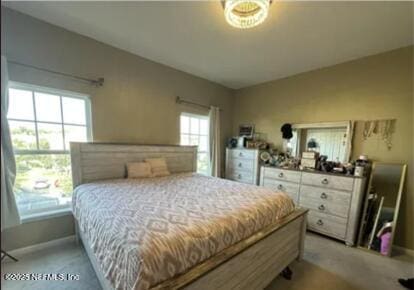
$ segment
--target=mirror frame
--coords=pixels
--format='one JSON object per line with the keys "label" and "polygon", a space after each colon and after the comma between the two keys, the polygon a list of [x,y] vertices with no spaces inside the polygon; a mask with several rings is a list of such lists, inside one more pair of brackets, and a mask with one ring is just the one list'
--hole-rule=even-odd
{"label": "mirror frame", "polygon": [[[296,130],[299,133],[303,129],[327,128],[346,128],[347,139],[346,144],[346,148],[345,159],[342,163],[347,163],[350,161],[352,152],[352,142],[354,133],[355,121],[340,121],[338,122],[331,122],[309,123],[298,123],[292,125],[292,130]],[[295,157],[299,158],[301,152],[296,148],[296,155]],[[297,142],[296,147],[300,143],[300,134],[298,134]]]}
{"label": "mirror frame", "polygon": [[363,226],[362,222],[364,221],[368,204],[369,191],[372,185],[373,175],[375,171],[375,167],[379,164],[384,165],[401,165],[402,169],[401,170],[401,175],[396,200],[395,210],[393,218],[393,224],[390,242],[390,250],[387,255],[388,257],[392,256],[394,240],[396,230],[397,226],[398,218],[402,196],[403,188],[404,188],[407,166],[407,164],[394,163],[380,162],[374,162],[372,166],[369,182],[365,193],[363,210],[359,224],[359,229],[357,243],[357,247],[372,253],[382,256],[379,252],[369,249],[360,245],[362,236]]}

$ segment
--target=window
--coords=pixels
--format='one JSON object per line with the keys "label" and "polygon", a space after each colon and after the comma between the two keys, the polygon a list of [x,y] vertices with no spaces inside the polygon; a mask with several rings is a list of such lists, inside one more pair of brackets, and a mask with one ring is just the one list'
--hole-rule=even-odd
{"label": "window", "polygon": [[197,172],[202,174],[209,175],[210,164],[209,153],[209,118],[206,116],[190,114],[186,113],[182,113],[180,120],[180,145],[198,145],[197,168]]}
{"label": "window", "polygon": [[91,139],[90,115],[90,103],[88,97],[66,92],[20,84],[11,83],[9,87],[9,103],[8,118],[16,162],[16,177],[14,190],[17,204],[20,214],[23,218],[41,214],[49,213],[69,208],[71,203],[72,185],[69,149],[69,141],[87,141]]}

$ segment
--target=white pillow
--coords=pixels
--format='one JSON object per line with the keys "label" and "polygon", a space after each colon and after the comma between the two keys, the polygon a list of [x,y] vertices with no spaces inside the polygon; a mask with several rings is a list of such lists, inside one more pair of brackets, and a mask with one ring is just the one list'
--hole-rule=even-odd
{"label": "white pillow", "polygon": [[151,165],[149,163],[145,162],[135,162],[131,163],[128,163],[127,166],[127,170],[128,178],[147,178],[152,177]]}
{"label": "white pillow", "polygon": [[154,158],[150,159],[147,159],[144,161],[151,165],[152,176],[155,177],[159,177],[166,176],[170,175],[170,173],[167,166],[165,158]]}

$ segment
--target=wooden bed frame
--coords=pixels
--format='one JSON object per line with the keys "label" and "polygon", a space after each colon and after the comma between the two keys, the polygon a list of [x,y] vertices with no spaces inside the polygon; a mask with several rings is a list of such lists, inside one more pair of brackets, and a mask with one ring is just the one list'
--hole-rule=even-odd
{"label": "wooden bed frame", "polygon": [[[241,289],[251,290],[264,288],[284,269],[296,259],[300,260],[303,256],[307,210],[298,208],[294,212],[263,229],[250,237],[224,250],[191,269],[187,272],[154,286],[150,289],[210,289],[214,290]],[[113,178],[124,178],[126,174],[125,164],[128,162],[141,161],[146,158],[165,157],[171,173],[190,172],[196,172],[197,147],[191,146],[137,145],[127,144],[81,143],[71,142],[71,155],[73,184],[74,188],[79,185],[98,180]],[[112,288],[108,281],[104,276],[91,249],[87,240],[82,233],[78,231],[77,222],[75,221],[77,237],[83,244],[103,289],[108,290]]]}

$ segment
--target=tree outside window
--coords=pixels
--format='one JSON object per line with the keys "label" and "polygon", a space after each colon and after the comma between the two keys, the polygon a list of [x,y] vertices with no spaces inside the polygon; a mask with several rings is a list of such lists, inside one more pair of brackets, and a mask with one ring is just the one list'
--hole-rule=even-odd
{"label": "tree outside window", "polygon": [[16,178],[14,190],[19,211],[22,217],[30,216],[69,208],[71,203],[72,189],[71,168],[69,150],[69,141],[87,141],[91,139],[90,118],[90,106],[89,99],[85,96],[22,84],[11,83],[9,90],[9,105],[8,118],[16,162]]}

